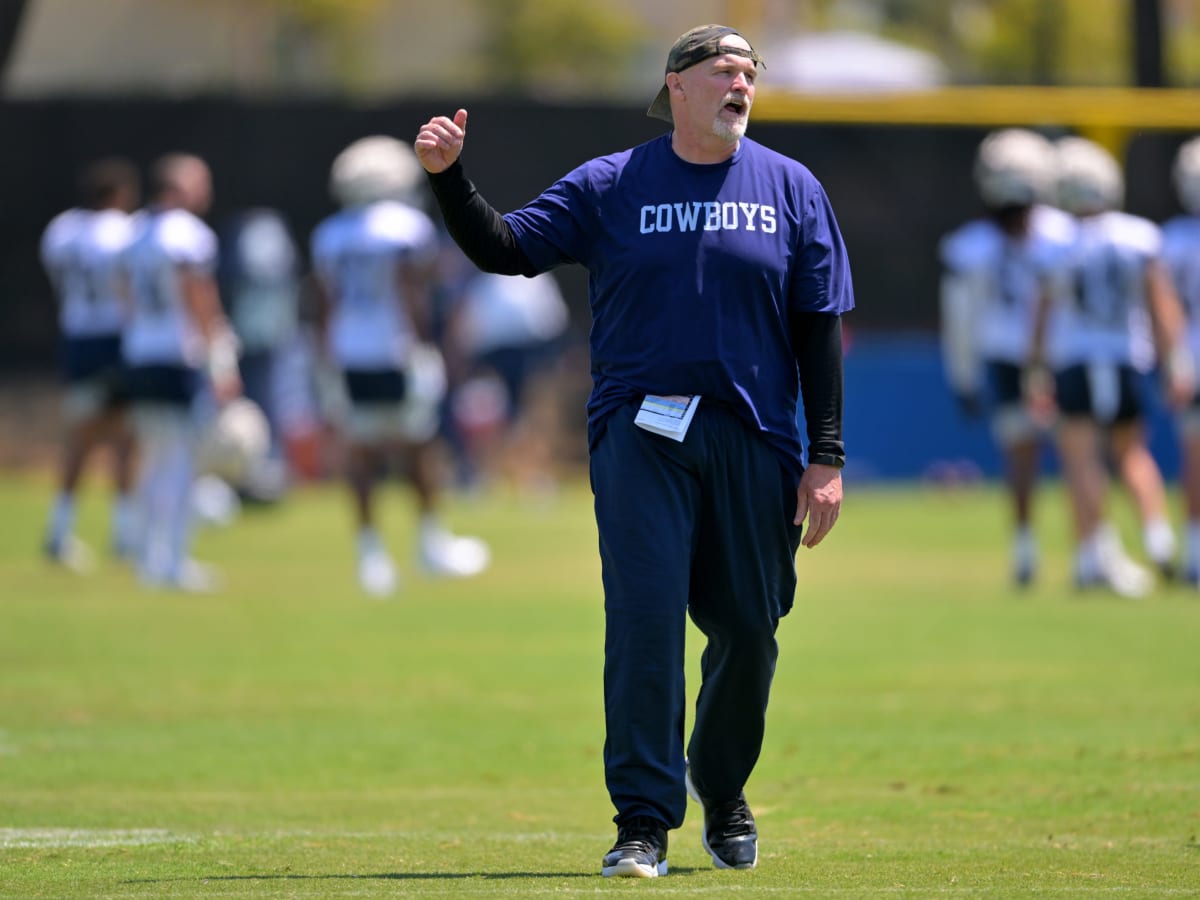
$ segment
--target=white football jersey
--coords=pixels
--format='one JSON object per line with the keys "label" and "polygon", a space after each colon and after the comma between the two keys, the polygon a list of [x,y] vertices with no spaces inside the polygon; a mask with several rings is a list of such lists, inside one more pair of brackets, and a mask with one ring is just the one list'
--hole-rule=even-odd
{"label": "white football jersey", "polygon": [[146,211],[141,218],[134,238],[121,259],[129,281],[133,314],[125,332],[122,347],[125,361],[133,365],[167,364],[200,366],[204,357],[203,341],[185,304],[180,277],[181,268],[211,275],[216,264],[217,240],[212,230],[196,216],[182,209]]}
{"label": "white football jersey", "polygon": [[59,302],[59,323],[62,334],[67,338],[117,335],[122,331],[127,317],[127,308],[119,275],[119,261],[134,232],[134,217],[114,208],[97,211],[75,208],[58,214],[47,227],[41,240],[41,258],[53,285]]}
{"label": "white football jersey", "polygon": [[1200,216],[1179,216],[1167,222],[1163,227],[1163,258],[1170,271],[1174,285],[1187,316],[1189,343],[1194,355],[1200,356]]}
{"label": "white football jersey", "polygon": [[320,222],[312,236],[312,257],[315,270],[326,287],[330,300],[329,349],[335,362],[345,368],[370,369],[402,367],[416,338],[399,279],[400,260],[431,261],[436,251],[436,232],[431,219],[418,209],[396,201],[389,200],[345,209]]}
{"label": "white football jersey", "polygon": [[[970,280],[972,286],[971,295],[979,306],[973,317],[975,352],[982,360],[1022,365],[1028,360],[1036,309],[1044,285],[1052,283],[1056,272],[1060,270],[1064,254],[1071,242],[1075,224],[1070,216],[1052,207],[1038,206],[1032,210],[1027,234],[1021,238],[1010,237],[992,219],[978,219],[965,224],[942,239],[939,251],[943,265],[949,274]],[[1059,330],[1056,321],[1049,322],[1046,352],[1047,361],[1053,364],[1057,354]]]}
{"label": "white football jersey", "polygon": [[1151,261],[1161,256],[1163,246],[1161,229],[1149,220],[1119,211],[1110,211],[1080,219],[1068,258],[1062,305],[1065,313],[1063,325],[1063,353],[1067,364],[1095,362],[1129,365],[1144,371],[1153,366],[1154,356],[1145,286],[1146,269]]}

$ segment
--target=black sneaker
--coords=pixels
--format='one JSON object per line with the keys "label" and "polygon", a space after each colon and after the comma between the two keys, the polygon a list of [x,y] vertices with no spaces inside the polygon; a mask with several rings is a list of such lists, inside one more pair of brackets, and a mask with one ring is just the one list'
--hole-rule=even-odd
{"label": "black sneaker", "polygon": [[619,825],[617,841],[608,854],[603,858],[601,874],[606,877],[616,876],[637,877],[654,877],[667,874],[668,866],[666,857],[668,844],[667,831],[662,823],[650,817],[637,817]]}
{"label": "black sneaker", "polygon": [[685,779],[688,794],[703,807],[705,820],[702,836],[702,845],[712,858],[716,869],[754,869],[757,863],[757,833],[755,821],[743,792],[734,800],[710,805],[699,794],[691,780],[688,768]]}

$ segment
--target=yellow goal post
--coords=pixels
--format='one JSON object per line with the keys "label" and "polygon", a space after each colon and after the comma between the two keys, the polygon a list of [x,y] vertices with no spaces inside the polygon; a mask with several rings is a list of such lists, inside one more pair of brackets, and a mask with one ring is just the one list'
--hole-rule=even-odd
{"label": "yellow goal post", "polygon": [[759,122],[796,123],[1005,127],[1011,126],[1068,128],[1100,143],[1122,160],[1129,139],[1138,131],[1200,131],[1200,90],[1102,87],[963,86],[916,91],[832,94],[807,94],[764,87],[757,94],[753,118]]}

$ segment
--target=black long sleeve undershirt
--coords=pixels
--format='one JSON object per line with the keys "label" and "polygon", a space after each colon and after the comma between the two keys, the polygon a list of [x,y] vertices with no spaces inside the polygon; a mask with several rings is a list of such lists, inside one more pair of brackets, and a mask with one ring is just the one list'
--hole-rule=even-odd
{"label": "black long sleeve undershirt", "polygon": [[846,462],[842,430],[843,418],[843,351],[841,318],[836,315],[820,313],[801,313],[793,315],[791,323],[792,342],[797,361],[808,437],[808,462],[841,467]]}
{"label": "black long sleeve undershirt", "polygon": [[483,271],[496,274],[533,276],[538,272],[519,246],[507,222],[479,193],[473,184],[466,176],[460,161],[456,161],[442,173],[429,174],[429,181],[450,235],[473,263]]}

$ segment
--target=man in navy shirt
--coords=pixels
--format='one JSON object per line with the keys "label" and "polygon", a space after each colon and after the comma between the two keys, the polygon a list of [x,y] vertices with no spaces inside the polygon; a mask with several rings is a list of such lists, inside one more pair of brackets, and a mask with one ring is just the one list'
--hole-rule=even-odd
{"label": "man in navy shirt", "polygon": [[[757,828],[742,790],[760,753],[769,691],[777,656],[776,627],[794,602],[796,550],[820,544],[838,518],[842,496],[842,357],[840,315],[854,306],[846,251],[825,191],[806,167],[745,137],[760,56],[733,28],[707,24],[681,35],[669,53],[664,84],[647,113],[672,124],[672,131],[639,147],[585,162],[524,207],[501,217],[467,180],[460,162],[468,112],[432,118],[414,142],[453,238],[482,270],[530,276],[566,263],[580,263],[590,271],[592,393],[588,405],[590,460],[606,607],[604,763],[619,836],[602,863],[602,875],[654,876],[667,873],[667,831],[682,825],[688,792],[704,807],[703,843],[718,868],[752,868],[757,862]],[[707,639],[692,733],[685,749],[684,641],[688,614]],[[807,466],[795,416],[802,395],[808,436]]]}

